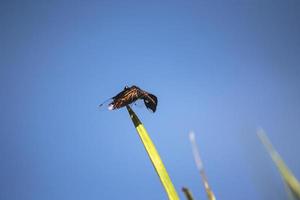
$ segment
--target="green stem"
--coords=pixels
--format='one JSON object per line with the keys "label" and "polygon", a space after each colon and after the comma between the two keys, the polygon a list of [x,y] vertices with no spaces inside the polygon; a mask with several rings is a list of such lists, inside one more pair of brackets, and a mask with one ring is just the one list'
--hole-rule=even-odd
{"label": "green stem", "polygon": [[172,182],[161,159],[154,145],[145,128],[137,116],[132,109],[128,106],[127,105],[127,109],[135,127],[144,146],[153,165],[168,196],[169,200],[179,200],[179,198]]}

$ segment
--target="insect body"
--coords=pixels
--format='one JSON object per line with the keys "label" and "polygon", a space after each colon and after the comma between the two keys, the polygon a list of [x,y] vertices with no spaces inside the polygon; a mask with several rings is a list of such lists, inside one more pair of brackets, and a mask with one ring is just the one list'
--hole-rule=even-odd
{"label": "insect body", "polygon": [[[146,107],[152,111],[154,112],[156,111],[157,103],[157,97],[154,95],[145,91],[134,85],[130,87],[128,87],[126,86],[123,91],[122,91],[115,96],[111,98],[112,100],[110,104],[109,102],[108,109],[111,110],[118,109],[128,105],[138,100],[139,99],[143,100]],[[99,105],[102,106],[103,104]]]}

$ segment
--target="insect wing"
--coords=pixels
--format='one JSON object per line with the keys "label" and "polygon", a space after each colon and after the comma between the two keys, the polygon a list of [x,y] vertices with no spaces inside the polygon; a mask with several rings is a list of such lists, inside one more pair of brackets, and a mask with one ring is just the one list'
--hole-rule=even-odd
{"label": "insect wing", "polygon": [[139,99],[134,102],[129,105],[133,105],[139,108],[143,108],[145,105],[143,100],[141,99]]}
{"label": "insect wing", "polygon": [[156,111],[157,103],[157,97],[155,95],[148,93],[144,96],[143,100],[144,99],[145,106],[146,106],[148,110],[150,110],[154,113]]}

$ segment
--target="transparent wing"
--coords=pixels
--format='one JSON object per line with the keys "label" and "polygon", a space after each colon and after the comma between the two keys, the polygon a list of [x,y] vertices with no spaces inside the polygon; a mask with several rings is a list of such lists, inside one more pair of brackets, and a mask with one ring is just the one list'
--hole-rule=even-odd
{"label": "transparent wing", "polygon": [[153,113],[153,111],[145,105],[145,103],[143,99],[138,99],[138,100],[130,104],[130,105],[136,107],[134,108],[143,109],[147,108],[148,111],[152,113]]}
{"label": "transparent wing", "polygon": [[139,99],[137,100],[131,104],[139,108],[141,108],[145,107],[144,101],[141,99]]}

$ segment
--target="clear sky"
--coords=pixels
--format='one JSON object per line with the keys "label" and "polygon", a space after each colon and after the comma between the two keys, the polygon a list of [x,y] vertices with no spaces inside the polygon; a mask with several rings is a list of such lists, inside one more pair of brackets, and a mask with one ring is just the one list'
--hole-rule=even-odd
{"label": "clear sky", "polygon": [[273,143],[295,175],[300,178],[299,140],[300,134],[300,1],[296,0],[222,0],[132,1],[114,0],[100,1],[12,1],[0,2],[0,112],[0,200],[66,200],[133,199],[154,200],[167,199],[164,191],[147,156],[125,109],[110,112],[98,110],[97,105],[122,90],[124,86],[134,84],[156,95],[159,101],[157,111],[153,114],[140,107],[133,108],[144,123],[153,140],[182,199],[181,186],[189,187],[197,200],[206,198],[193,158],[187,132],[194,129],[210,184],[217,198],[224,200],[241,199],[245,200],[286,199],[285,191],[278,172],[256,136],[256,128],[263,127]]}

